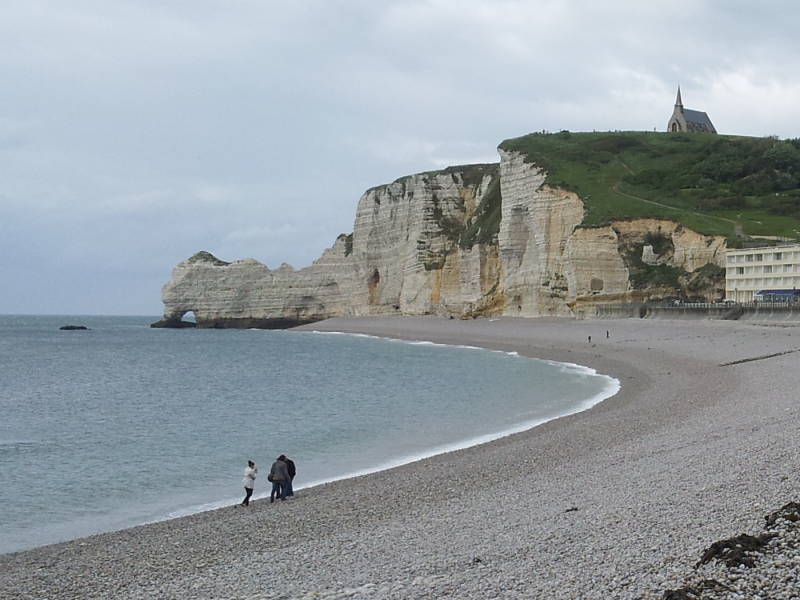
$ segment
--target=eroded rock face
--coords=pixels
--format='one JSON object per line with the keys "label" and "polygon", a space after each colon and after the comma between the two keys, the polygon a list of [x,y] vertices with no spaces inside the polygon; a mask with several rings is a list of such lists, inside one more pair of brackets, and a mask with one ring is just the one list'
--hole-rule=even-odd
{"label": "eroded rock face", "polygon": [[[368,190],[359,201],[352,235],[342,235],[311,266],[296,270],[285,264],[274,270],[250,258],[227,263],[203,251],[178,264],[161,294],[166,310],[160,326],[175,326],[189,310],[195,313],[198,327],[285,327],[341,315],[437,314],[464,317],[483,315],[545,316],[591,316],[596,304],[646,298],[649,292],[631,286],[631,270],[644,265],[673,266],[689,272],[708,263],[722,264],[725,238],[700,235],[674,222],[655,219],[622,220],[599,227],[581,227],[585,207],[577,194],[545,184],[546,173],[519,154],[501,151],[501,164],[455,167],[438,172],[417,174]],[[651,290],[662,295],[670,290]]]}
{"label": "eroded rock face", "polygon": [[565,250],[571,235],[584,216],[584,206],[577,194],[545,185],[546,173],[534,165],[525,163],[522,155],[501,151],[502,218],[498,240],[503,269],[501,285],[507,300],[504,314],[522,316],[540,316],[545,315],[570,316],[570,310],[565,301],[569,291],[565,266]]}

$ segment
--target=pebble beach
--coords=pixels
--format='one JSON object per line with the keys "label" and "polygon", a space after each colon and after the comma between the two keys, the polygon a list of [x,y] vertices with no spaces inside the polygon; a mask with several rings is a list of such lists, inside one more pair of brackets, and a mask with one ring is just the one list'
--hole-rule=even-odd
{"label": "pebble beach", "polygon": [[763,549],[753,555],[753,566],[725,566],[718,560],[696,566],[712,543],[745,534],[765,533],[765,517],[791,501],[799,501],[800,329],[792,323],[648,320],[478,319],[466,321],[431,317],[334,318],[299,329],[361,333],[392,338],[478,346],[590,367],[620,380],[620,392],[592,408],[492,442],[440,455],[381,472],[301,490],[294,499],[273,504],[259,499],[248,508],[234,506],[22,552],[0,555],[0,598],[189,598],[438,598],[657,599],[800,598],[800,538],[791,519],[771,524]]}

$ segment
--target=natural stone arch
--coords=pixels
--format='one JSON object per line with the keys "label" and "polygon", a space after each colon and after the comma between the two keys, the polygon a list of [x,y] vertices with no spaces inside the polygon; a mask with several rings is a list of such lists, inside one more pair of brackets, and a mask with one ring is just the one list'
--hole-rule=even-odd
{"label": "natural stone arch", "polygon": [[[189,328],[197,326],[196,315],[193,310],[177,310],[165,315],[162,319],[155,323],[151,324],[151,327],[164,328]],[[188,314],[192,314],[193,320],[184,320],[183,317]]]}

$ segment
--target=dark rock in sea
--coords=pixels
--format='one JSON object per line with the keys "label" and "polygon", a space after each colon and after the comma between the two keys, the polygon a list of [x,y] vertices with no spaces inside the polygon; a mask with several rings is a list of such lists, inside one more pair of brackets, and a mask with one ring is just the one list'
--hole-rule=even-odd
{"label": "dark rock in sea", "polygon": [[236,318],[200,320],[196,323],[182,320],[178,318],[165,318],[151,324],[150,327],[159,328],[177,328],[196,327],[200,329],[286,329],[318,321],[318,318],[286,318],[282,317],[265,319],[249,318]]}
{"label": "dark rock in sea", "polygon": [[70,331],[81,330],[89,330],[89,328],[85,326],[81,325],[65,325],[60,327],[60,330],[66,330]]}
{"label": "dark rock in sea", "polygon": [[156,322],[155,322],[150,325],[151,328],[192,328],[197,327],[197,323],[189,321],[184,321],[180,319],[162,319]]}

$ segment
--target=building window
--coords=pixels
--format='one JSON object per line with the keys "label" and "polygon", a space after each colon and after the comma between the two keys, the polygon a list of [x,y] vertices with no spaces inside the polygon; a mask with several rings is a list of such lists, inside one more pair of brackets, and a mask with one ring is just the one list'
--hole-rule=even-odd
{"label": "building window", "polygon": [[763,260],[764,256],[761,254],[756,254],[755,257],[756,262],[763,262]]}
{"label": "building window", "polygon": [[745,261],[748,262],[753,262],[753,255],[746,255],[745,257]]}
{"label": "building window", "polygon": [[774,253],[774,260],[782,260],[782,254],[781,252],[778,252]]}
{"label": "building window", "polygon": [[744,267],[736,267],[736,274],[741,275],[745,274],[744,273]]}
{"label": "building window", "polygon": [[765,265],[763,268],[763,273],[768,274],[766,273],[771,273],[773,272],[772,267],[772,265]]}

